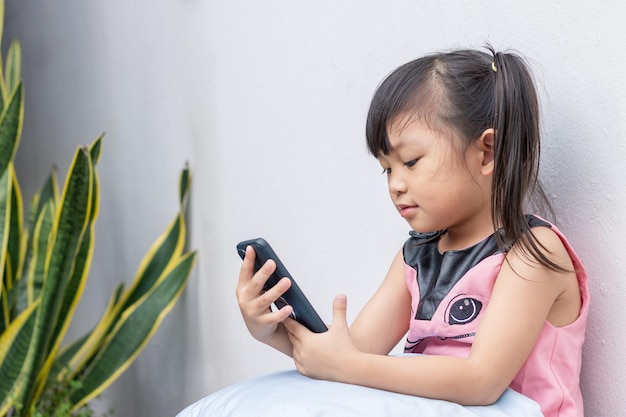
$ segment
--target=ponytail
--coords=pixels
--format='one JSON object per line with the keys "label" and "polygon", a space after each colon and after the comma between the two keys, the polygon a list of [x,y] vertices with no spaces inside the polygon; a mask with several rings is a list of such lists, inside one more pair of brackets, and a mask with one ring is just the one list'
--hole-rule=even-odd
{"label": "ponytail", "polygon": [[493,126],[495,131],[494,166],[491,200],[491,205],[494,229],[502,231],[496,234],[499,246],[507,251],[517,242],[526,254],[548,268],[557,271],[566,271],[561,267],[546,256],[547,249],[540,244],[534,236],[526,219],[524,210],[527,202],[533,201],[552,213],[552,209],[538,178],[540,151],[539,105],[533,78],[527,66],[521,58],[515,54],[496,52],[489,46],[493,59],[495,108]]}

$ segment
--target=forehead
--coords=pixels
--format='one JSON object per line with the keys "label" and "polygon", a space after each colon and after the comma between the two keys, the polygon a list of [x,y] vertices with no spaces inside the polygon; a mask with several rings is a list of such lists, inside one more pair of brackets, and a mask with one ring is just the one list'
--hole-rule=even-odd
{"label": "forehead", "polygon": [[396,118],[387,126],[389,142],[391,147],[391,152],[406,147],[417,147],[424,146],[435,140],[442,140],[444,135],[439,130],[434,128],[422,117],[414,115],[406,115]]}

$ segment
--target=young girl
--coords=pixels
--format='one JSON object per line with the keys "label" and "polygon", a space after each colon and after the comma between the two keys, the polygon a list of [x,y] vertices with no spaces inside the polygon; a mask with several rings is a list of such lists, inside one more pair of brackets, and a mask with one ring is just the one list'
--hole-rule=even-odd
{"label": "young girl", "polygon": [[[257,339],[293,357],[299,372],[310,377],[361,385],[418,396],[447,400],[466,405],[493,404],[508,386],[538,402],[546,417],[583,417],[583,406],[579,383],[582,347],[589,302],[585,269],[559,230],[538,216],[525,214],[524,209],[542,202],[549,206],[538,182],[539,148],[539,110],[533,79],[523,60],[515,54],[495,52],[490,48],[490,54],[469,49],[430,55],[405,64],[391,73],[376,90],[368,115],[366,133],[369,150],[379,161],[387,178],[391,200],[412,230],[381,285],[349,328],[346,321],[346,296],[338,295],[333,302],[333,321],[329,331],[317,335],[290,318],[291,306],[272,313],[269,305],[291,286],[287,277],[263,294],[262,286],[276,266],[270,260],[254,275],[254,251],[248,247],[237,287],[238,303],[249,331]],[[423,355],[386,356],[402,337],[406,337],[405,352]]]}

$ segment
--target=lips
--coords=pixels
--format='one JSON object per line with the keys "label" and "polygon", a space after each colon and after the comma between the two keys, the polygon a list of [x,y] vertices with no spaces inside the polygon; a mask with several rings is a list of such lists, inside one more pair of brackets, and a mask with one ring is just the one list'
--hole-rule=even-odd
{"label": "lips", "polygon": [[396,205],[396,207],[402,217],[406,218],[411,216],[414,214],[418,207],[417,205],[412,205],[398,204],[400,205]]}

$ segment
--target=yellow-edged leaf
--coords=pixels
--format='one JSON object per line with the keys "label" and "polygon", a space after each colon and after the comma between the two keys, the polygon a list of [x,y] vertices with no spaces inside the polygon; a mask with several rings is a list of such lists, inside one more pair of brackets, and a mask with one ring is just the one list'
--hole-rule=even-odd
{"label": "yellow-edged leaf", "polygon": [[71,269],[70,276],[65,286],[63,297],[56,325],[53,329],[50,352],[55,354],[50,354],[47,361],[42,367],[38,384],[40,390],[43,389],[61,342],[68,328],[77,305],[82,295],[86,282],[93,255],[95,228],[95,222],[98,214],[99,200],[99,182],[97,172],[94,168],[92,171],[91,202],[91,211],[87,229],[82,237],[78,250],[74,256],[74,263]]}
{"label": "yellow-edged leaf", "polygon": [[23,206],[21,190],[17,180],[17,176],[13,172],[10,198],[11,200],[11,207],[9,223],[9,232],[6,249],[7,250],[6,271],[9,275],[8,279],[12,281],[16,285],[21,275],[21,271],[23,260],[21,257],[22,253],[22,245],[21,241],[23,221]]}
{"label": "yellow-edged leaf", "polygon": [[122,296],[124,288],[123,283],[119,283],[110,298],[103,315],[84,343],[80,347],[66,362],[73,374],[80,370],[84,369],[88,359],[93,358],[102,345],[107,331],[113,325],[114,314]]}
{"label": "yellow-edged leaf", "polygon": [[185,241],[185,228],[182,214],[179,213],[166,230],[156,241],[144,258],[137,274],[130,289],[123,294],[121,299],[117,302],[112,311],[105,320],[101,321],[103,333],[99,335],[101,339],[96,343],[91,343],[84,348],[89,350],[81,351],[81,355],[74,360],[72,364],[75,373],[80,372],[92,361],[94,356],[101,347],[107,335],[113,330],[120,320],[121,315],[153,288],[157,282],[176,266]]}
{"label": "yellow-edged leaf", "polygon": [[[125,293],[113,312],[106,333],[110,332],[118,321],[122,312],[129,307],[146,294],[162,276],[175,265],[177,260],[183,252],[185,241],[186,230],[183,213],[179,212],[169,225],[165,232],[155,241],[142,261],[139,268],[132,285]],[[90,356],[86,356],[82,361],[89,360]],[[83,362],[79,367],[85,366]]]}
{"label": "yellow-edged leaf", "polygon": [[28,274],[26,278],[28,303],[29,304],[39,297],[42,288],[44,283],[45,276],[46,262],[52,242],[53,224],[56,213],[55,214],[54,203],[49,200],[40,213],[33,234],[33,243]]}
{"label": "yellow-edged leaf", "polygon": [[195,263],[196,253],[192,252],[186,254],[178,260],[176,266],[148,292],[125,312],[113,331],[108,337],[107,341],[90,366],[80,377],[82,384],[70,397],[75,410],[99,394],[129,366],[150,339],[167,313],[169,312],[184,289],[188,277]]}
{"label": "yellow-edged leaf", "polygon": [[102,140],[104,136],[103,132],[99,137],[94,140],[89,146],[89,150],[91,155],[92,162],[95,166],[98,163],[100,158],[102,145]]}
{"label": "yellow-edged leaf", "polygon": [[19,43],[17,40],[13,40],[10,45],[7,57],[5,76],[6,86],[8,91],[13,91],[13,90],[21,80],[21,64],[22,60],[21,53],[21,48]]}
{"label": "yellow-edged leaf", "polygon": [[17,317],[5,331],[0,334],[0,415],[4,415],[11,406],[12,400],[20,390],[20,386],[23,374],[23,368],[26,363],[31,339],[33,332],[38,303],[34,303]]}
{"label": "yellow-edged leaf", "polygon": [[190,189],[191,185],[191,180],[190,169],[188,163],[186,163],[179,177],[179,201],[183,211],[185,211],[187,204]]}
{"label": "yellow-edged leaf", "polygon": [[24,106],[23,99],[23,90],[21,81],[12,92],[0,116],[0,173],[2,173],[13,159],[18,147],[22,131]]}
{"label": "yellow-edged leaf", "polygon": [[58,211],[53,226],[54,244],[48,251],[49,257],[46,266],[44,282],[33,335],[33,351],[37,360],[25,372],[25,388],[18,399],[20,403],[28,405],[36,401],[37,386],[36,382],[37,376],[46,381],[47,376],[41,376],[40,371],[49,354],[54,355],[53,334],[50,327],[56,325],[61,308],[65,286],[71,275],[76,252],[80,246],[81,240],[89,224],[91,213],[93,170],[89,153],[85,148],[79,148],[73,159],[60,203],[61,207]]}
{"label": "yellow-edged leaf", "polygon": [[[7,247],[10,233],[11,205],[11,198],[13,182],[14,171],[12,162],[9,162],[8,167],[0,177],[0,247],[1,251],[0,256],[0,278],[8,294],[11,292],[13,284],[11,276],[4,273],[8,255]],[[9,309],[11,307],[9,302]]]}
{"label": "yellow-edged leaf", "polygon": [[[43,185],[31,199],[28,216],[27,226],[22,232],[20,258],[20,270],[16,273],[19,278],[18,293],[15,309],[16,313],[23,311],[39,294],[43,284],[44,268],[48,248],[53,240],[50,233],[52,228],[52,224],[56,214],[56,206],[60,198],[56,169],[53,167]],[[37,251],[38,255],[33,262],[33,251]],[[45,206],[47,211],[42,219],[41,215]],[[35,235],[36,226],[40,228],[39,232]],[[37,226],[39,220],[44,222]]]}
{"label": "yellow-edged leaf", "polygon": [[152,245],[140,264],[136,277],[124,300],[124,308],[127,308],[144,295],[154,284],[167,268],[171,268],[172,263],[176,261],[183,251],[185,242],[186,228],[182,211],[172,221],[164,233]]}

